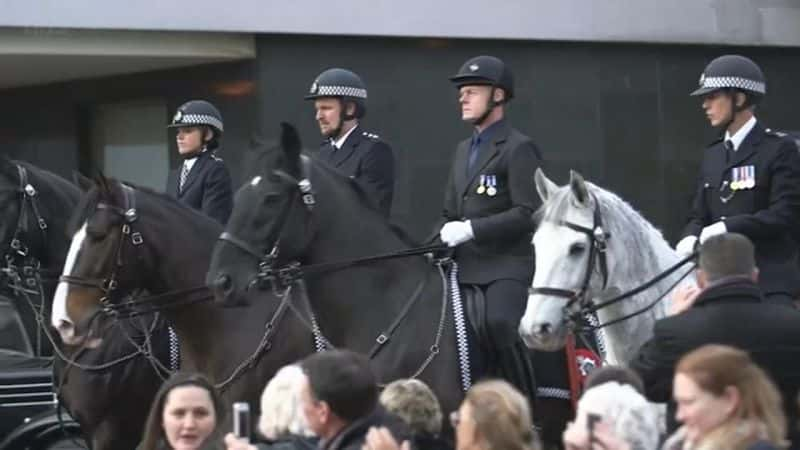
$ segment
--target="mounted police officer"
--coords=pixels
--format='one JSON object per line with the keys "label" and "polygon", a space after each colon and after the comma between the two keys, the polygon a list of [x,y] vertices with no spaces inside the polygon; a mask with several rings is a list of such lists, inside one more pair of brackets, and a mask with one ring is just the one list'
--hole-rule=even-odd
{"label": "mounted police officer", "polygon": [[680,254],[689,255],[697,242],[701,244],[710,237],[727,232],[735,232],[748,236],[755,246],[757,266],[760,272],[759,283],[767,299],[787,303],[800,291],[800,271],[797,266],[798,247],[792,236],[800,223],[800,159],[793,143],[782,135],[762,126],[754,115],[755,107],[766,93],[766,81],[761,69],[750,59],[737,55],[726,55],[717,58],[708,64],[700,78],[700,86],[690,95],[703,97],[702,106],[711,125],[724,131],[724,135],[705,150],[698,186],[689,220],[676,249]]}
{"label": "mounted police officer", "polygon": [[219,147],[219,141],[223,133],[223,122],[221,114],[215,106],[205,100],[192,100],[179,107],[168,128],[177,128],[176,140],[179,153],[183,161],[180,168],[170,172],[167,184],[167,193],[186,205],[198,210],[222,224],[226,224],[233,207],[232,181],[228,170],[222,159],[216,156],[215,152]]}
{"label": "mounted police officer", "polygon": [[444,223],[439,232],[440,239],[454,249],[454,258],[459,266],[460,283],[480,286],[485,298],[485,313],[490,351],[486,354],[489,372],[507,379],[531,395],[526,377],[527,351],[520,351],[518,326],[526,305],[528,291],[534,271],[534,256],[531,241],[535,225],[532,215],[539,204],[532,176],[541,161],[540,152],[531,139],[513,128],[505,117],[505,106],[514,96],[514,84],[511,72],[504,62],[494,56],[479,56],[468,60],[450,80],[458,88],[462,119],[473,127],[472,136],[458,144],[445,194],[444,207]]}
{"label": "mounted police officer", "polygon": [[305,99],[314,101],[316,117],[321,133],[326,139],[321,146],[318,157],[357,181],[366,192],[376,208],[387,218],[390,213],[393,196],[395,172],[394,158],[391,147],[377,135],[363,129],[358,122],[366,115],[367,89],[360,77],[351,71],[339,68],[331,68],[321,73],[314,81]]}

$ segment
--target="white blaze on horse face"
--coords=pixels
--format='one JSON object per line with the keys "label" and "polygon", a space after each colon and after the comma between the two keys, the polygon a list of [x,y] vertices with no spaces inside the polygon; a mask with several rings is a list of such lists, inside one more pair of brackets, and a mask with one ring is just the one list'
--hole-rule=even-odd
{"label": "white blaze on horse face", "polygon": [[[586,263],[585,259],[570,257],[569,253],[570,247],[574,244],[586,243],[588,240],[586,236],[571,229],[548,222],[543,222],[536,231],[533,241],[536,251],[536,269],[532,286],[572,290],[579,289]],[[568,302],[567,298],[540,294],[529,295],[525,313],[520,322],[519,333],[529,347],[547,351],[557,350],[563,346],[566,333],[564,310]]]}
{"label": "white blaze on horse face", "polygon": [[[57,287],[52,306],[51,321],[52,326],[61,332],[65,324],[73,324],[68,315],[67,310],[67,301],[69,290],[69,284],[65,282],[61,281]],[[62,274],[67,276],[71,275],[79,253],[83,245],[86,235],[86,224],[84,224],[73,237]],[[67,338],[65,337],[62,332],[62,338]]]}

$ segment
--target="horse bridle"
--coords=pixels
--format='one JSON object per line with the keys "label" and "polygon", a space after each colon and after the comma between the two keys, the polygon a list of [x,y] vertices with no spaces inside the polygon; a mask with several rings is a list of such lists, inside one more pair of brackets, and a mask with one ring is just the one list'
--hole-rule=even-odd
{"label": "horse bridle", "polygon": [[4,256],[6,266],[2,269],[2,273],[6,275],[9,279],[8,283],[24,281],[25,288],[34,289],[39,285],[37,280],[42,262],[31,254],[30,243],[25,241],[23,236],[28,237],[29,229],[28,208],[32,212],[36,220],[38,228],[44,241],[46,241],[48,225],[42,216],[38,204],[38,190],[29,182],[27,169],[20,165],[16,165],[19,176],[20,209],[15,231],[10,242],[9,248]]}
{"label": "horse bridle", "polygon": [[581,287],[578,291],[563,288],[543,287],[533,287],[528,291],[532,294],[538,294],[566,298],[568,302],[565,309],[570,309],[576,302],[582,308],[586,308],[591,300],[587,296],[590,282],[597,262],[599,266],[603,289],[607,287],[608,277],[608,268],[606,255],[608,239],[612,236],[603,228],[599,202],[592,196],[595,207],[593,214],[593,224],[591,229],[565,220],[558,221],[557,224],[587,235],[589,239],[589,255],[586,268]]}
{"label": "horse bridle", "polygon": [[310,169],[310,161],[303,157],[301,165],[302,178],[298,179],[282,170],[273,171],[273,174],[282,180],[295,187],[289,200],[281,212],[275,225],[267,234],[267,240],[274,236],[272,245],[260,250],[254,245],[228,231],[224,231],[217,240],[229,243],[254,258],[258,263],[258,272],[253,279],[248,282],[248,287],[255,283],[262,287],[265,282],[271,282],[276,291],[285,287],[293,282],[297,277],[298,263],[291,263],[282,267],[278,267],[279,248],[286,224],[295,207],[297,195],[299,195],[307,211],[311,212],[316,204],[315,194],[309,177]]}
{"label": "horse bridle", "polygon": [[125,264],[123,254],[123,249],[129,237],[134,249],[145,243],[141,233],[132,230],[132,226],[138,219],[136,204],[135,189],[121,182],[124,201],[123,208],[104,202],[99,202],[95,209],[109,211],[122,218],[120,239],[117,244],[113,265],[108,276],[104,278],[88,278],[69,275],[63,275],[59,277],[59,281],[78,286],[99,289],[103,294],[99,302],[105,307],[113,303],[110,298],[118,286],[118,277]]}

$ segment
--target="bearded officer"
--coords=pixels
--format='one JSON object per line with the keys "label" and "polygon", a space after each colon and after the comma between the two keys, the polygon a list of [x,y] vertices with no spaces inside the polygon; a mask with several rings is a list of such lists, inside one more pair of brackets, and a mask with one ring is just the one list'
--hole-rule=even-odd
{"label": "bearded officer", "polygon": [[478,56],[467,61],[450,80],[457,87],[462,119],[473,127],[472,136],[458,144],[445,194],[444,209],[444,223],[439,232],[440,239],[454,249],[454,258],[459,266],[460,283],[477,285],[484,292],[490,352],[486,355],[489,371],[510,381],[524,392],[530,394],[530,374],[526,373],[527,351],[521,351],[517,328],[526,306],[527,294],[534,271],[534,255],[531,241],[535,226],[532,216],[539,203],[533,181],[533,175],[541,160],[540,152],[531,139],[513,128],[505,116],[506,105],[514,96],[513,76],[504,62],[494,56]]}
{"label": "bearded officer", "polygon": [[709,237],[727,232],[736,232],[749,237],[755,247],[760,286],[768,300],[789,304],[800,289],[800,271],[797,266],[798,249],[792,235],[800,224],[800,159],[793,143],[782,134],[764,127],[755,117],[755,108],[766,92],[766,82],[762,70],[750,59],[737,55],[724,55],[710,62],[701,76],[699,88],[690,94],[702,97],[702,107],[711,125],[723,131],[723,136],[705,150],[698,185],[688,223],[675,251],[683,255],[689,255],[696,244],[705,242]]}
{"label": "bearded officer", "polygon": [[223,121],[219,110],[209,102],[202,100],[192,100],[179,107],[171,123],[168,128],[177,128],[176,139],[179,154],[182,159],[182,166],[170,173],[167,184],[167,193],[182,203],[199,211],[223,225],[227,223],[233,207],[232,181],[228,170],[223,160],[216,155],[223,132]]}
{"label": "bearded officer", "polygon": [[360,77],[352,71],[339,68],[332,68],[321,73],[312,84],[309,92],[305,99],[314,101],[315,117],[325,141],[321,147],[317,157],[357,181],[364,190],[372,203],[385,217],[389,217],[393,198],[395,171],[394,157],[391,147],[376,134],[363,129],[358,122],[366,116],[367,89]]}

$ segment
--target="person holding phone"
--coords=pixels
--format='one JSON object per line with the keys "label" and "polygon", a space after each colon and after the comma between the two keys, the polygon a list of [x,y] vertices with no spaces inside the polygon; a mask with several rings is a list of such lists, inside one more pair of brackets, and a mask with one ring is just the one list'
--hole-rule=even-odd
{"label": "person holding phone", "polygon": [[659,440],[658,411],[631,385],[613,381],[597,385],[585,391],[578,403],[576,419],[568,425],[563,435],[563,442],[566,450],[649,450],[657,448]]}
{"label": "person holding phone", "polygon": [[220,398],[213,385],[202,374],[189,372],[176,372],[164,383],[157,394],[152,406],[146,423],[145,436],[139,450],[213,450],[222,449],[221,434],[218,425],[224,421],[225,411]]}

